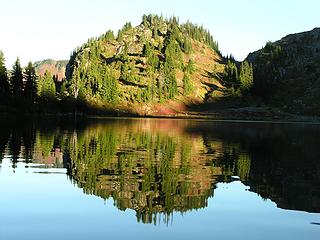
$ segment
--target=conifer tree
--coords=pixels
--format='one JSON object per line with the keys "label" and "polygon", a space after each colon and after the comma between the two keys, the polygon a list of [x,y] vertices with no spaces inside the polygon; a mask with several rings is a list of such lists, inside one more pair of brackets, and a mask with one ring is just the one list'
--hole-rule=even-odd
{"label": "conifer tree", "polygon": [[52,74],[50,72],[46,71],[44,75],[45,76],[43,76],[39,78],[38,89],[38,94],[41,99],[47,100],[51,100],[55,98],[56,89],[55,87],[55,83],[54,83]]}
{"label": "conifer tree", "polygon": [[0,95],[8,95],[10,92],[10,87],[7,74],[7,70],[5,66],[5,61],[4,56],[2,51],[0,49]]}
{"label": "conifer tree", "polygon": [[229,60],[228,60],[224,70],[223,77],[224,80],[231,83],[237,83],[238,81],[238,72],[237,67],[235,63]]}
{"label": "conifer tree", "polygon": [[34,101],[37,93],[37,78],[35,70],[35,69],[30,61],[24,72],[25,81],[26,79],[24,90],[24,94],[27,99],[32,102]]}
{"label": "conifer tree", "polygon": [[247,93],[251,88],[253,85],[253,71],[252,64],[250,64],[246,61],[244,61],[241,65],[240,69],[239,78],[240,84],[240,88],[243,93]]}
{"label": "conifer tree", "polygon": [[194,64],[192,60],[193,59],[189,59],[188,63],[184,69],[183,85],[184,95],[189,95],[193,90],[193,85],[190,79],[190,74],[192,74],[193,73],[195,69],[194,68]]}
{"label": "conifer tree", "polygon": [[183,85],[184,95],[188,95],[192,92],[193,88],[193,86],[190,80],[190,77],[188,73],[186,72],[185,71],[183,78]]}
{"label": "conifer tree", "polygon": [[22,69],[21,67],[19,58],[17,58],[13,66],[13,68],[10,79],[12,92],[15,97],[19,97],[22,95],[23,87],[23,76]]}
{"label": "conifer tree", "polygon": [[182,43],[182,48],[183,52],[187,53],[185,54],[190,54],[192,49],[192,44],[189,38],[188,37],[184,37],[183,44]]}

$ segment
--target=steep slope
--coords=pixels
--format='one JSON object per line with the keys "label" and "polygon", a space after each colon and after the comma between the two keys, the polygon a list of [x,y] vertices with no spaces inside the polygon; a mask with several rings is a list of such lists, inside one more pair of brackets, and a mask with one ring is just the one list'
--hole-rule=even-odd
{"label": "steep slope", "polygon": [[258,95],[260,95],[267,99],[274,106],[280,107],[287,111],[301,114],[316,115],[320,115],[320,28],[316,28],[310,31],[289,35],[274,43],[268,42],[264,48],[248,55],[247,60],[253,63],[254,71],[254,92]]}
{"label": "steep slope", "polygon": [[57,76],[57,80],[60,81],[65,78],[65,74],[66,66],[68,62],[68,60],[58,60],[58,61],[50,59],[46,59],[44,60],[38,61],[34,63],[34,66],[37,74],[41,76],[43,76],[46,71],[49,71],[52,75],[56,75]]}
{"label": "steep slope", "polygon": [[217,44],[207,30],[191,23],[179,24],[177,18],[165,19],[153,15],[143,16],[142,24],[133,28],[129,22],[119,31],[116,38],[110,30],[98,38],[91,39],[75,51],[67,65],[66,75],[71,93],[74,97],[95,106],[128,109],[139,114],[172,114],[182,111],[187,103],[194,102],[202,102],[207,100],[207,95],[215,89],[220,89],[224,88],[215,76],[223,71],[224,66],[221,62],[222,59]]}

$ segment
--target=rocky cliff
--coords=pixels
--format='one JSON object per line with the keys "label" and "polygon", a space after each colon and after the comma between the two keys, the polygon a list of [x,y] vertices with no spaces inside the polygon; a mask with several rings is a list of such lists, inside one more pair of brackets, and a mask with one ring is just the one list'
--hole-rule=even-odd
{"label": "rocky cliff", "polygon": [[248,55],[247,60],[253,63],[255,84],[254,89],[256,94],[261,95],[269,101],[274,106],[280,107],[288,111],[300,114],[315,115],[320,115],[320,106],[319,102],[320,96],[320,28],[316,28],[310,31],[289,35],[276,42],[268,42],[265,47]]}
{"label": "rocky cliff", "polygon": [[44,60],[38,61],[34,63],[34,66],[38,75],[43,76],[46,71],[49,71],[51,74],[56,76],[58,81],[62,81],[65,77],[65,73],[66,67],[68,61],[66,60],[58,60],[58,61],[50,59],[46,59]]}

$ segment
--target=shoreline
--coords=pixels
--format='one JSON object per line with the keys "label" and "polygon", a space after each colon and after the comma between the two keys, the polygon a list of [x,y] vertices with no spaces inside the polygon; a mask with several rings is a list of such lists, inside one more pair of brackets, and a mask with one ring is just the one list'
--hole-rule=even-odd
{"label": "shoreline", "polygon": [[131,118],[144,119],[155,119],[188,120],[209,121],[226,122],[267,123],[283,123],[316,124],[320,124],[320,117],[314,116],[297,115],[284,113],[273,114],[272,112],[256,113],[258,112],[243,112],[237,113],[227,110],[222,111],[202,112],[196,113],[192,112],[162,115],[142,115],[125,112],[93,113],[73,112],[60,113],[34,113],[36,114],[28,113],[8,113],[0,112],[0,119],[8,118],[10,119],[18,117],[24,119],[33,119],[35,120],[43,118],[54,119],[64,119],[74,121],[78,121],[88,119],[112,119],[116,118],[123,119]]}

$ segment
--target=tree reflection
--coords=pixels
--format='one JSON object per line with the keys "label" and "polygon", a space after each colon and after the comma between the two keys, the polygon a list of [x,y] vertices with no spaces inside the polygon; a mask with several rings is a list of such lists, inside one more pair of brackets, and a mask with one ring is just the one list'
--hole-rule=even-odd
{"label": "tree reflection", "polygon": [[208,198],[214,195],[215,184],[220,181],[229,181],[235,174],[244,183],[251,186],[251,190],[256,192],[264,198],[270,198],[283,208],[295,209],[318,212],[319,192],[319,162],[320,154],[317,150],[320,129],[316,127],[275,126],[266,124],[214,123],[190,121],[164,120],[131,120],[125,119],[91,123],[73,127],[51,126],[40,127],[33,124],[17,127],[13,125],[8,126],[2,125],[2,133],[0,137],[0,146],[1,160],[5,154],[9,156],[15,168],[18,161],[38,163],[44,166],[66,168],[70,179],[87,194],[92,194],[105,199],[113,198],[115,207],[121,210],[134,209],[138,222],[158,224],[161,220],[168,224],[174,211],[183,212],[206,207],[208,203]]}
{"label": "tree reflection", "polygon": [[173,211],[184,212],[193,209],[206,207],[208,197],[212,196],[216,177],[221,171],[220,167],[215,167],[213,163],[216,160],[199,152],[206,152],[200,137],[192,138],[181,135],[169,135],[163,132],[141,132],[139,127],[129,130],[122,127],[108,126],[99,131],[95,130],[72,134],[69,141],[70,176],[83,189],[85,193],[97,195],[105,199],[112,197],[116,206],[122,211],[128,208],[136,210],[138,220],[147,223],[156,223],[158,214],[164,214],[163,221],[168,222]]}

